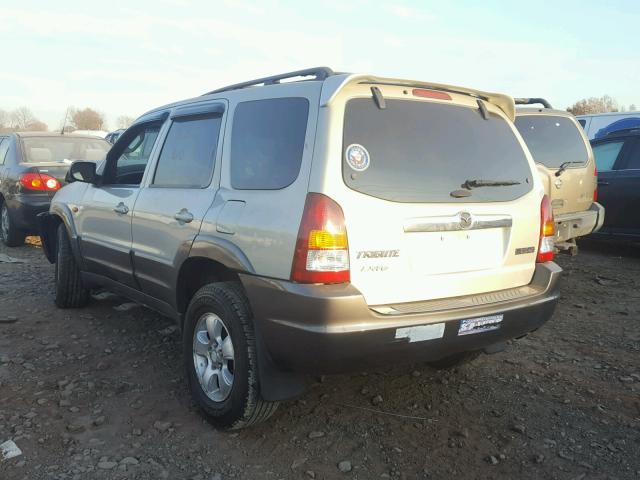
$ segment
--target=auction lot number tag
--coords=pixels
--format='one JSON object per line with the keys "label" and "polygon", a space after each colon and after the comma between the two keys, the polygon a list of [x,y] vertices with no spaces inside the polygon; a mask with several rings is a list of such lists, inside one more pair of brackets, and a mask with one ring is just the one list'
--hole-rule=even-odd
{"label": "auction lot number tag", "polygon": [[499,329],[503,318],[503,314],[462,320],[459,327],[458,336],[481,333]]}

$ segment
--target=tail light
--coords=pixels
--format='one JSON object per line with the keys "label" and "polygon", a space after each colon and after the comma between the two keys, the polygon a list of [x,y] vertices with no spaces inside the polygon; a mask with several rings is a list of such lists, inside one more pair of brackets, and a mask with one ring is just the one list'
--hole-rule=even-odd
{"label": "tail light", "polygon": [[39,173],[25,173],[20,176],[20,183],[24,189],[36,191],[56,191],[61,188],[61,186],[57,179],[45,174]]}
{"label": "tail light", "polygon": [[598,175],[597,166],[594,166],[594,167],[595,187],[593,195],[593,202],[597,202],[598,198],[598,188],[597,177]]}
{"label": "tail light", "polygon": [[324,195],[316,193],[308,193],[306,200],[304,210],[298,234],[291,273],[291,280],[300,283],[342,283],[350,281],[350,274],[348,244],[346,228],[342,209],[336,202]]}
{"label": "tail light", "polygon": [[552,261],[554,257],[554,250],[555,246],[554,242],[555,232],[555,223],[552,211],[551,204],[547,195],[544,195],[541,204],[541,214],[540,235],[538,251],[536,262],[540,263]]}

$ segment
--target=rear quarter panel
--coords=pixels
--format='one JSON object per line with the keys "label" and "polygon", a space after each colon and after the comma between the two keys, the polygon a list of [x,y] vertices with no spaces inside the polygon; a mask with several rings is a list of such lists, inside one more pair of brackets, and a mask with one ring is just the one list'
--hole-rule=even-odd
{"label": "rear quarter panel", "polygon": [[[257,275],[283,279],[289,279],[298,231],[307,193],[315,140],[320,90],[320,82],[298,82],[286,86],[278,85],[232,92],[228,95],[229,115],[225,132],[220,183],[220,187],[213,204],[205,216],[200,232],[203,237],[217,237],[235,244],[247,257]],[[269,99],[280,97],[303,97],[309,100],[308,119],[300,171],[291,185],[278,190],[236,190],[231,186],[230,169],[231,153],[230,149],[234,126],[235,109],[240,102]]]}

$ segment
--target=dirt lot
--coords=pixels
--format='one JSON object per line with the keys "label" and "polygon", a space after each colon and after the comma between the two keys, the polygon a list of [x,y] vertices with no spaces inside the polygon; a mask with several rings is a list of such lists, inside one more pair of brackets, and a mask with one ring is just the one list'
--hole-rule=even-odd
{"label": "dirt lot", "polygon": [[0,443],[12,438],[23,452],[20,456],[0,462],[0,479],[76,479],[159,478],[212,480],[254,478],[274,479],[395,478],[487,478],[618,479],[640,478],[640,249],[596,245],[582,250],[576,258],[560,257],[565,272],[562,301],[553,319],[542,330],[509,346],[508,352],[479,358],[475,363],[444,374],[419,364],[365,374],[319,378],[304,398],[283,404],[271,421],[251,430],[228,434],[215,432],[199,415],[191,403],[183,377],[179,335],[169,320],[107,294],[83,310],[58,311],[51,300],[53,269],[35,243],[17,249],[0,248],[0,253],[20,259],[25,263],[0,263]]}

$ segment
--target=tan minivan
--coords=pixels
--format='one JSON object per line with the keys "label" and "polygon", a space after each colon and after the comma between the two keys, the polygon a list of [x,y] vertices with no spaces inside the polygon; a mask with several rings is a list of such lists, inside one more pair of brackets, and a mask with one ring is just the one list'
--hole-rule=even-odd
{"label": "tan minivan", "polygon": [[555,244],[557,249],[573,254],[577,253],[576,239],[599,230],[604,222],[604,209],[597,201],[597,171],[591,146],[583,130],[570,112],[554,110],[546,100],[541,98],[515,98],[516,105],[528,105],[541,104],[544,108],[517,108],[515,124],[532,154],[547,195],[550,199],[556,223],[556,231]]}

